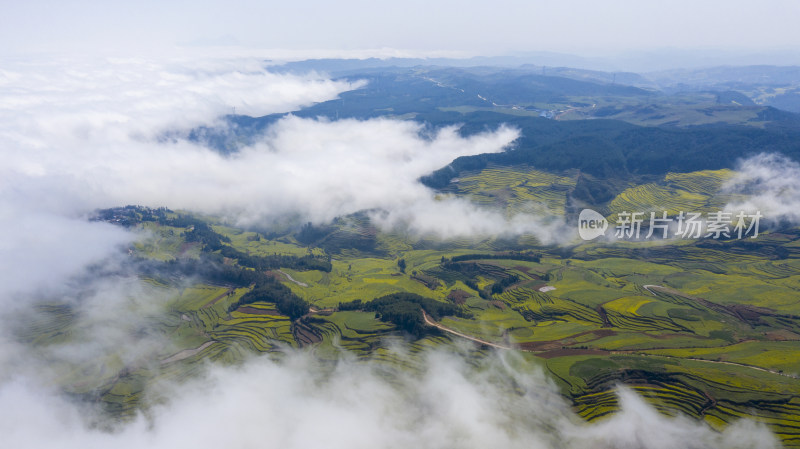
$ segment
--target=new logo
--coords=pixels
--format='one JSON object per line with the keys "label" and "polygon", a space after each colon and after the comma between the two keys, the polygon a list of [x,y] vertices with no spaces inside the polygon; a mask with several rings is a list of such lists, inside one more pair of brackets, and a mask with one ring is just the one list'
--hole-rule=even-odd
{"label": "new logo", "polygon": [[579,235],[584,240],[592,240],[604,234],[608,227],[608,223],[604,216],[594,210],[588,209],[583,209],[579,215]]}

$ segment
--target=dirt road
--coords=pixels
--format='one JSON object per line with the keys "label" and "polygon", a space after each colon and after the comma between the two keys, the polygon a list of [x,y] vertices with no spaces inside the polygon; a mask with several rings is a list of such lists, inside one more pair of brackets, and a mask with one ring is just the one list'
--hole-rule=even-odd
{"label": "dirt road", "polygon": [[[521,348],[508,346],[490,342],[464,334],[449,328],[431,319],[423,309],[423,317],[426,324],[436,328],[446,333],[460,337],[480,344],[499,349],[510,350],[517,350],[525,352],[538,353],[545,353],[549,351],[528,350]],[[756,366],[725,361],[721,361],[693,358],[685,358],[655,354],[637,353],[641,356],[670,358],[682,360],[689,360],[701,362],[729,365],[752,369],[786,377],[797,378],[796,376]],[[634,351],[609,351],[608,354],[634,354]],[[648,285],[644,288],[651,287],[660,287],[662,286]]]}
{"label": "dirt road", "polygon": [[276,270],[279,272],[283,275],[290,281],[302,287],[308,287],[308,284],[296,280],[289,274],[280,269]]}
{"label": "dirt road", "polygon": [[454,330],[440,324],[431,319],[423,309],[423,317],[426,324],[434,327],[444,332],[484,345],[500,349],[509,350],[517,349],[512,347],[490,342],[467,335]]}

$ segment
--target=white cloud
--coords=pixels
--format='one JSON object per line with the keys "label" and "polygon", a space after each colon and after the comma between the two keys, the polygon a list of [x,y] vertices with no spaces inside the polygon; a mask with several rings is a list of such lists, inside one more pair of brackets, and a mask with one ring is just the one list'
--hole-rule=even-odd
{"label": "white cloud", "polygon": [[84,267],[105,257],[118,246],[131,241],[133,236],[120,229],[104,223],[88,223],[84,220],[66,218],[62,216],[33,211],[23,205],[12,205],[0,203],[0,226],[3,230],[0,242],[0,307],[13,308],[15,303],[2,301],[6,298],[11,299],[12,295],[22,292],[59,289],[70,277],[80,274]]}
{"label": "white cloud", "polygon": [[315,78],[265,73],[256,60],[191,61],[164,63],[141,60],[101,60],[101,64],[54,62],[21,62],[6,69],[0,87],[5,95],[0,103],[0,154],[6,163],[1,170],[0,194],[14,195],[24,201],[64,212],[128,204],[141,204],[227,214],[243,222],[252,223],[288,214],[313,221],[327,221],[337,216],[367,209],[389,211],[378,221],[388,227],[404,223],[416,232],[443,236],[531,232],[550,242],[557,236],[534,215],[524,215],[508,220],[500,213],[484,210],[453,198],[435,199],[435,194],[417,181],[419,177],[444,166],[458,156],[501,151],[519,135],[509,127],[464,138],[453,127],[440,130],[431,138],[421,137],[421,124],[386,119],[325,121],[288,117],[274,124],[258,142],[229,158],[188,141],[164,142],[156,138],[167,131],[215,123],[216,118],[236,107],[237,112],[256,115],[296,108],[303,104],[331,99],[343,90],[361,85]]}
{"label": "white cloud", "polygon": [[[241,197],[231,186],[238,178],[237,170],[241,163],[227,160],[204,148],[186,143],[162,144],[157,137],[167,130],[184,129],[211,123],[234,107],[243,113],[258,115],[295,109],[302,105],[334,98],[340,92],[358,85],[345,82],[336,82],[314,76],[302,77],[266,73],[258,59],[232,60],[227,59],[155,61],[136,59],[9,59],[0,71],[0,200],[0,223],[4,231],[0,238],[0,303],[11,308],[14,294],[61,287],[66,280],[82,272],[85,266],[108,257],[135,237],[106,224],[86,222],[84,214],[94,208],[135,203],[184,206],[200,205],[207,186],[226,185],[225,194]],[[211,195],[219,199],[212,207],[222,208],[223,195]]]}
{"label": "white cloud", "polygon": [[761,213],[764,221],[775,222],[782,220],[787,220],[792,223],[800,223],[800,164],[780,154],[768,154],[762,153],[740,161],[737,167],[737,174],[724,185],[723,189],[726,193],[734,195],[734,199],[725,207],[726,211],[736,214],[743,211],[747,214]]}
{"label": "white cloud", "polygon": [[[258,59],[236,59],[155,61],[138,59],[27,59],[6,60],[0,72],[0,201],[0,319],[0,378],[23,372],[64,368],[63,363],[77,365],[93,359],[102,364],[111,353],[126,361],[150,357],[165,345],[157,336],[135,337],[147,311],[156,313],[163,298],[136,279],[120,274],[86,275],[87,266],[113,267],[136,236],[108,224],[87,222],[85,213],[97,207],[156,201],[158,205],[171,203],[170,178],[185,179],[188,171],[210,168],[222,158],[209,150],[188,144],[160,144],[158,138],[164,131],[210,124],[235,106],[238,112],[258,115],[295,109],[302,105],[327,100],[357,85],[313,76],[303,77],[268,74]],[[52,362],[51,366],[32,361],[27,350],[14,343],[18,321],[34,303],[53,300],[74,307],[77,320],[71,344],[39,350]],[[191,178],[199,184],[209,181],[201,177]],[[191,185],[181,193],[188,197]],[[182,166],[184,160],[195,165]]]}
{"label": "white cloud", "polygon": [[262,357],[237,368],[214,367],[207,377],[165,390],[169,400],[153,407],[146,415],[109,433],[85,426],[91,410],[80,408],[20,381],[0,386],[0,431],[9,447],[41,448],[56,445],[62,448],[172,448],[257,447],[402,448],[487,447],[588,449],[602,447],[625,447],[649,449],[680,447],[767,449],[779,446],[764,427],[743,422],[719,433],[698,422],[662,416],[628,390],[621,390],[622,412],[597,424],[585,424],[569,410],[569,406],[539,371],[518,372],[509,361],[499,357],[477,370],[459,356],[434,353],[421,365],[422,373],[397,372],[377,362],[340,361],[334,370],[317,364],[308,354],[291,354],[283,364]]}
{"label": "white cloud", "polygon": [[574,447],[670,449],[675,448],[746,448],[763,449],[780,447],[778,441],[766,428],[746,420],[738,421],[720,433],[713,431],[703,422],[693,421],[681,415],[673,418],[666,418],[645,402],[631,390],[625,387],[619,387],[618,394],[622,411],[609,419],[593,425],[581,426],[570,430],[568,440],[574,441]]}
{"label": "white cloud", "polygon": [[[0,238],[0,309],[4,312],[0,344],[0,434],[11,447],[259,447],[264,445],[354,447],[437,447],[458,446],[550,447],[563,436],[575,447],[596,447],[596,441],[627,443],[663,418],[628,405],[619,419],[641,418],[627,434],[624,420],[590,438],[540,374],[509,372],[511,377],[528,392],[517,396],[491,375],[510,369],[503,363],[481,374],[471,371],[463,360],[450,356],[432,356],[420,377],[399,377],[391,382],[367,365],[344,362],[332,375],[320,377],[307,356],[294,356],[282,365],[261,358],[237,368],[214,367],[208,377],[166,391],[168,405],[155,405],[148,419],[142,417],[110,434],[85,425],[86,410],[50,393],[40,384],[53,378],[60,363],[77,366],[118,353],[126,364],[151,361],[163,342],[158,338],[133,338],[148,313],[158,315],[163,298],[134,279],[116,274],[80,283],[73,282],[90,264],[114,264],[120,248],[134,236],[104,224],[85,222],[82,214],[93,208],[134,203],[223,213],[249,223],[290,213],[320,221],[364,209],[381,209],[375,219],[384,226],[404,225],[416,233],[453,234],[540,232],[543,239],[558,233],[560,223],[540,224],[547,219],[526,214],[509,218],[455,199],[438,199],[416,179],[461,155],[500,151],[518,136],[508,127],[463,139],[454,128],[443,129],[431,138],[420,137],[420,124],[387,120],[329,122],[289,117],[277,123],[257,143],[228,158],[187,141],[163,142],[156,139],[163,131],[210,123],[233,108],[256,115],[289,110],[304,104],[329,99],[356,85],[317,78],[265,74],[257,61],[189,61],[167,63],[143,60],[57,61],[15,61],[0,71],[0,223],[5,231]],[[79,310],[78,333],[70,343],[33,351],[11,341],[9,319],[16,318],[14,304],[27,305],[41,293],[55,292]],[[724,447],[715,432],[679,421],[659,433],[663,440],[685,441],[678,434],[687,428],[710,447]],[[754,433],[770,444],[766,431],[758,428]]]}

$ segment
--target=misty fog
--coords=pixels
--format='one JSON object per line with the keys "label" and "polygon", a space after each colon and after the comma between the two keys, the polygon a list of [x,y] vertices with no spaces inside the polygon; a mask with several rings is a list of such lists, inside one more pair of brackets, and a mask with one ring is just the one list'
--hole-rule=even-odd
{"label": "misty fog", "polygon": [[[159,313],[164,297],[124,272],[125,249],[139,236],[106,224],[87,222],[86,217],[94,208],[139,204],[220,214],[240,225],[291,215],[315,222],[370,209],[376,225],[439,237],[532,233],[545,242],[556,242],[565,225],[552,217],[521,214],[511,217],[453,198],[439,198],[416,180],[459,156],[502,151],[512,145],[519,132],[507,126],[464,138],[453,128],[440,129],[430,138],[421,136],[422,124],[383,119],[329,121],[288,116],[275,124],[252,145],[229,157],[187,140],[165,142],[158,137],[169,130],[186,130],[201,125],[224,126],[218,118],[233,111],[258,116],[328,100],[364,84],[329,80],[314,74],[302,77],[266,73],[259,60],[167,61],[110,59],[75,61],[16,60],[0,69],[0,211],[0,311],[0,434],[6,447],[155,447],[399,447],[732,448],[778,447],[776,441],[764,427],[742,422],[718,434],[696,421],[661,416],[630,390],[620,389],[622,412],[598,424],[584,424],[572,411],[542,371],[521,370],[511,354],[492,354],[476,369],[463,355],[423,354],[418,373],[395,373],[376,361],[358,361],[345,357],[329,373],[307,354],[288,350],[283,362],[257,356],[236,367],[209,366],[205,376],[180,385],[156,384],[147,393],[148,411],[110,431],[92,425],[98,412],[92,404],[74,402],[57,392],[58,366],[81,367],[117,353],[124,364],[149,363],[168,343],[155,336],[132,337],[150,317]],[[16,340],[15,313],[27,314],[38,301],[57,298],[77,307],[79,334],[72,343],[35,351]],[[763,158],[743,170],[772,196],[775,189],[797,199],[768,169],[795,176],[798,167]],[[86,269],[105,267],[88,282]],[[776,213],[787,213],[793,205],[776,204]]]}

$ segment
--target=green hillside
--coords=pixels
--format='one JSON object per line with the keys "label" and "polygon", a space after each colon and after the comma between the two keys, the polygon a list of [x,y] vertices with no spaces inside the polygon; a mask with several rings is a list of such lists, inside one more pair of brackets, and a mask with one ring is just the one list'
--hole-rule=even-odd
{"label": "green hillside", "polygon": [[[183,212],[132,206],[101,211],[97,218],[148,231],[134,247],[132,263],[141,278],[168,298],[163,316],[153,317],[152,329],[170,339],[157,365],[133,365],[111,357],[60,379],[65,391],[103,403],[114,416],[133,417],[142,405],[142,391],[153,382],[185,378],[201,371],[206,359],[233,365],[258,352],[281,358],[289,348],[306,348],[325,361],[346,355],[395,366],[407,366],[388,349],[399,343],[408,346],[412,358],[430,348],[470,343],[478,348],[518,352],[529,364],[544,367],[580,416],[589,421],[603,419],[618,408],[614,386],[626,383],[665,414],[684,413],[719,429],[743,416],[764,423],[789,446],[800,446],[800,307],[796,300],[800,286],[800,228],[768,230],[752,243],[735,240],[693,240],[602,243],[592,242],[549,248],[517,240],[453,241],[439,247],[423,240],[409,241],[371,226],[367,216],[344,217],[327,225],[307,226],[288,234],[269,236],[209,220]],[[467,173],[449,187],[450,193],[514,214],[536,209],[562,215],[576,178],[523,167],[497,166]],[[668,174],[655,181],[628,187],[607,203],[611,219],[617,210],[655,206],[676,210],[711,207],[720,204],[719,188],[733,172],[721,170]],[[67,304],[42,305],[39,314],[22,335],[31,345],[45,347],[70,341],[75,321]],[[489,353],[481,349],[471,356],[482,359]]]}

